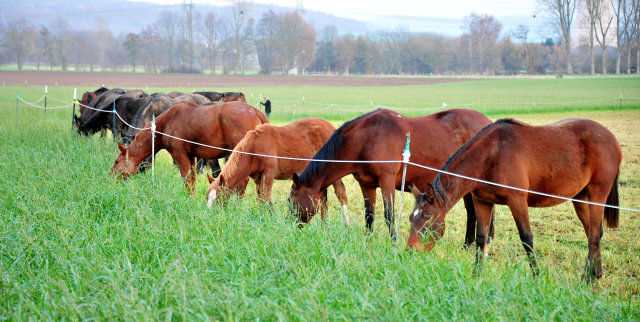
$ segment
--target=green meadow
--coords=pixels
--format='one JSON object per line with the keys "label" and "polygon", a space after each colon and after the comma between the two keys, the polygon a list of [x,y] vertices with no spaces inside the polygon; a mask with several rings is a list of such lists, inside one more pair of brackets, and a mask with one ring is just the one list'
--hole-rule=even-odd
{"label": "green meadow", "polygon": [[[380,195],[378,199],[373,234],[365,233],[364,206],[359,187],[351,177],[346,177],[352,226],[345,223],[333,191],[329,193],[330,207],[327,221],[315,220],[300,230],[290,214],[287,199],[291,182],[275,182],[273,208],[257,202],[252,182],[244,199],[233,199],[224,207],[205,207],[206,177],[198,176],[196,197],[189,197],[176,168],[165,150],[157,155],[154,179],[149,171],[122,182],[108,174],[118,151],[110,136],[79,137],[71,128],[71,108],[44,111],[21,103],[16,116],[16,91],[26,101],[35,101],[45,93],[43,87],[0,87],[0,319],[5,320],[470,320],[640,320],[640,213],[621,211],[619,230],[606,229],[602,242],[603,278],[593,285],[581,281],[588,240],[570,202],[551,208],[530,208],[530,214],[541,277],[533,278],[510,211],[504,206],[497,207],[496,234],[482,273],[474,276],[475,253],[462,249],[466,222],[465,209],[458,203],[447,216],[447,231],[431,254],[406,251],[403,243],[391,243],[384,220]],[[261,94],[273,100],[272,122],[281,124],[312,115],[333,121],[336,126],[360,113],[341,111],[337,107],[358,111],[379,105],[395,107],[403,114],[415,116],[438,112],[426,108],[461,105],[487,114],[490,118],[513,117],[532,124],[545,124],[571,117],[591,118],[607,126],[621,142],[624,157],[619,178],[621,207],[640,208],[640,78],[604,79],[495,80],[398,87],[263,87],[195,89],[221,91],[242,91],[254,106]],[[67,101],[48,100],[49,107],[69,104],[73,97],[73,88],[50,87],[48,97]],[[409,230],[407,216],[413,206],[413,195],[403,194],[402,237],[406,240]],[[194,88],[149,88],[148,92],[190,91]],[[318,113],[312,102],[335,105]],[[78,96],[96,88],[78,88]]]}

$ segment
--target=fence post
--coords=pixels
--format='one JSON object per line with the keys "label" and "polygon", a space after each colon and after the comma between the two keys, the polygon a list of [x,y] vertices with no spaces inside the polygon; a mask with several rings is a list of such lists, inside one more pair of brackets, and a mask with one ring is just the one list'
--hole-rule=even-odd
{"label": "fence post", "polygon": [[402,183],[400,191],[401,193],[400,197],[400,201],[398,213],[398,221],[396,238],[399,243],[400,240],[400,230],[402,219],[401,221],[402,216],[403,200],[403,194],[405,189],[405,185],[406,173],[407,164],[411,155],[409,146],[410,144],[410,133],[406,133],[407,140],[406,145],[402,155],[403,157],[403,170]]}
{"label": "fence post", "polygon": [[151,153],[152,159],[152,185],[153,187],[155,183],[154,178],[155,156],[155,132],[156,128],[155,121],[155,115],[153,115],[152,120],[151,128],[152,146],[152,155]]}
{"label": "fence post", "polygon": [[304,96],[302,97],[303,109],[305,106],[305,100]]}
{"label": "fence post", "polygon": [[46,114],[47,106],[47,86],[45,86],[44,102],[45,112]]}
{"label": "fence post", "polygon": [[16,107],[16,120],[17,120],[19,112],[19,91],[17,91]]}
{"label": "fence post", "polygon": [[114,98],[113,105],[113,117],[112,115],[113,120],[112,125],[113,125],[112,132],[114,144],[116,141],[116,130],[115,126],[117,114],[115,104],[116,106],[115,101],[116,101]]}
{"label": "fence post", "polygon": [[73,131],[74,119],[75,115],[75,111],[76,103],[78,103],[77,98],[77,90],[78,89],[74,88],[74,97],[73,102],[72,119],[72,129]]}

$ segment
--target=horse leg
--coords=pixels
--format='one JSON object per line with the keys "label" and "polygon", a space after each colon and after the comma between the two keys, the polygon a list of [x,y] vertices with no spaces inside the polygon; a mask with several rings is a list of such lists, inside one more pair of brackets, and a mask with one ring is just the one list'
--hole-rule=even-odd
{"label": "horse leg", "polygon": [[321,196],[320,208],[321,217],[322,221],[325,221],[327,212],[328,210],[328,189],[326,189],[322,191]]}
{"label": "horse leg", "polygon": [[217,177],[221,171],[220,165],[219,164],[218,159],[209,159],[207,163],[211,169],[212,175],[213,177]]}
{"label": "horse leg", "polygon": [[261,174],[260,187],[261,185],[259,197],[259,201],[263,203],[267,203],[272,204],[271,195],[273,182],[274,180],[274,174],[269,171],[265,171]]}
{"label": "horse leg", "polygon": [[197,158],[197,166],[196,164],[197,172],[198,174],[202,174],[205,167],[205,163],[206,161],[205,159]]}
{"label": "horse leg", "polygon": [[474,205],[472,194],[468,194],[463,197],[464,205],[466,209],[467,213],[467,225],[465,237],[465,243],[464,248],[470,249],[471,245],[475,242],[476,228],[476,213]]}
{"label": "horse leg", "polygon": [[390,236],[392,240],[396,240],[395,219],[394,209],[395,193],[395,184],[394,182],[395,176],[380,176],[379,179],[382,194],[383,198],[385,219],[387,225],[389,229]]}
{"label": "horse leg", "polygon": [[347,224],[350,226],[351,224],[351,220],[348,211],[348,206],[346,188],[342,180],[340,179],[332,184],[334,188],[334,191],[336,195],[342,206],[343,215]]}
{"label": "horse leg", "polygon": [[365,212],[365,220],[367,229],[370,234],[373,226],[375,211],[376,197],[376,188],[359,184],[363,195],[364,200]]}
{"label": "horse leg", "polygon": [[534,277],[539,276],[539,270],[534,250],[533,235],[531,229],[529,217],[528,206],[526,197],[523,193],[522,195],[517,196],[507,202],[509,208],[516,223],[521,241],[526,252],[529,258]]}
{"label": "horse leg", "polygon": [[489,233],[491,225],[493,204],[488,203],[473,197],[472,200],[474,206],[477,223],[475,242],[476,244],[476,266],[475,271],[478,275],[482,269],[484,257],[487,256],[489,245],[488,241],[489,237]]}
{"label": "horse leg", "polygon": [[[584,227],[588,240],[588,246],[589,250],[585,267],[585,274],[584,278],[592,282],[596,279],[602,277],[601,256],[600,242],[603,235],[603,229],[602,224],[604,213],[604,207],[577,202],[573,202],[577,214]],[[574,198],[587,201],[592,201],[605,204],[607,193],[600,191],[599,186],[592,185],[588,187]],[[601,200],[595,200],[589,197],[594,195],[605,195]]]}
{"label": "horse leg", "polygon": [[193,196],[195,191],[195,158],[191,158],[186,155],[180,155],[174,156],[174,162],[176,162],[179,168],[184,181],[185,186],[190,195]]}

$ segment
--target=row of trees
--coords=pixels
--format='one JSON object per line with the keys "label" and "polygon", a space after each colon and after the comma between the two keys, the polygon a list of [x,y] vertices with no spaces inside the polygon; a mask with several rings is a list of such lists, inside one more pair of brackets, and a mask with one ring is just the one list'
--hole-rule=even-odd
{"label": "row of trees", "polygon": [[[551,29],[546,31],[544,42],[531,40],[540,38],[540,30],[536,36],[527,26],[521,25],[515,30],[505,32],[501,23],[491,15],[473,13],[466,17],[462,36],[450,37],[434,33],[412,33],[402,27],[361,35],[341,34],[335,26],[327,26],[318,33],[296,12],[278,14],[268,11],[256,22],[250,16],[250,2],[231,0],[224,16],[190,10],[161,13],[157,21],[138,32],[114,36],[103,17],[97,17],[93,31],[73,31],[65,18],[59,17],[47,26],[37,26],[26,18],[13,19],[0,27],[3,45],[0,49],[0,64],[13,61],[20,71],[26,62],[35,63],[36,68],[59,66],[63,69],[114,71],[129,66],[134,71],[141,67],[148,72],[215,72],[242,74],[247,70],[258,70],[263,74],[297,72],[338,72],[344,74],[426,74],[459,73],[512,74],[524,71],[530,74],[545,74],[548,70],[585,73],[637,72],[640,64],[640,19],[639,0],[538,0],[539,7],[553,17]],[[582,31],[578,37],[571,32],[577,29]]]}

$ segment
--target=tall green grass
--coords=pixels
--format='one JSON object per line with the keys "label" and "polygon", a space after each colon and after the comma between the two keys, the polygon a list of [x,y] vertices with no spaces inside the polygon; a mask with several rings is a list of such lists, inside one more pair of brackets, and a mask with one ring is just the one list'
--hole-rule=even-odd
{"label": "tall green grass", "polygon": [[[533,280],[508,209],[498,206],[496,238],[483,272],[478,278],[473,275],[474,254],[459,249],[463,240],[465,215],[461,205],[455,206],[447,220],[447,232],[432,254],[405,252],[403,244],[396,245],[388,239],[379,199],[373,235],[365,234],[361,194],[353,179],[346,180],[354,226],[348,227],[342,220],[335,197],[330,193],[331,207],[328,222],[315,221],[300,230],[288,213],[286,199],[290,182],[276,182],[273,208],[257,203],[253,186],[244,200],[233,199],[226,208],[207,209],[204,204],[205,178],[200,175],[195,199],[187,195],[180,176],[166,152],[158,155],[154,186],[149,171],[122,183],[108,174],[118,150],[109,138],[79,137],[71,131],[69,110],[45,111],[22,107],[18,119],[10,98],[2,94],[0,121],[0,252],[0,318],[15,320],[105,319],[192,320],[428,320],[475,319],[486,320],[636,320],[640,318],[640,285],[638,271],[640,248],[636,239],[640,216],[622,211],[620,230],[606,230],[602,245],[605,277],[594,287],[579,280],[587,251],[585,235],[569,203],[554,208],[532,209],[532,223],[542,276]],[[620,181],[638,180],[638,135],[631,133],[640,114],[623,112],[577,114],[619,125],[615,130],[626,152]],[[623,206],[640,208],[640,187],[626,185],[620,189]],[[573,115],[521,115],[534,124]],[[412,205],[411,196],[405,195],[403,234],[408,234],[406,215]],[[68,93],[68,88],[48,95]],[[39,96],[36,91],[23,95]]]}

